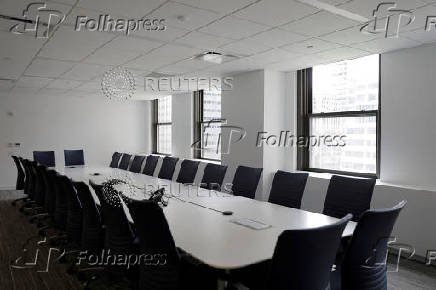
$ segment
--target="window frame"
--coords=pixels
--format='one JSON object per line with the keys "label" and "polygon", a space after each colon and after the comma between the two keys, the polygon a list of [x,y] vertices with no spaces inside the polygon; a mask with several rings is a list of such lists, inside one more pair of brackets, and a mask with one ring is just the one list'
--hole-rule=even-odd
{"label": "window frame", "polygon": [[[153,145],[152,143],[153,150],[153,154],[161,155],[165,156],[169,156],[173,155],[170,153],[166,153],[158,152],[157,147],[158,149],[158,130],[159,126],[166,125],[166,126],[171,125],[172,127],[172,119],[171,117],[171,122],[159,122],[158,119],[158,100],[160,99],[156,99],[154,100],[153,101],[153,133],[152,131],[153,136],[152,141],[153,139]],[[172,106],[172,102],[171,100],[171,104]],[[171,139],[172,141],[172,137],[171,135]]]}
{"label": "window frame", "polygon": [[194,92],[193,96],[194,100],[194,135],[193,133],[195,145],[193,153],[194,158],[204,160],[217,162],[221,162],[223,158],[219,159],[209,158],[203,157],[203,150],[200,149],[203,148],[202,128],[204,124],[221,124],[223,119],[204,121],[204,113],[203,109],[204,105],[204,90],[199,90]]}
{"label": "window frame", "polygon": [[310,167],[310,152],[308,146],[297,147],[297,170],[320,173],[326,173],[369,178],[380,178],[380,161],[381,105],[381,56],[379,53],[379,67],[378,90],[378,108],[374,110],[349,111],[313,113],[312,110],[312,101],[313,67],[297,71],[297,132],[298,136],[310,136],[310,119],[315,118],[351,117],[376,117],[376,173],[365,173],[318,168]]}

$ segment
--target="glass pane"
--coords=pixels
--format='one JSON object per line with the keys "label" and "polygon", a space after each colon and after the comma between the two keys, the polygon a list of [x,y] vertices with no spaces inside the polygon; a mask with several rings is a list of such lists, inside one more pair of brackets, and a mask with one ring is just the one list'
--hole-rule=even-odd
{"label": "glass pane", "polygon": [[204,91],[203,94],[203,121],[207,122],[213,119],[218,120],[216,119],[221,119],[221,93],[222,92],[214,90],[216,91]]}
{"label": "glass pane", "polygon": [[312,110],[313,113],[346,111],[377,110],[378,106],[379,78],[379,55],[373,55],[352,60],[348,60],[326,65],[313,66]]}
{"label": "glass pane", "polygon": [[201,135],[202,140],[202,144],[201,157],[211,159],[221,160],[221,123],[204,123],[201,128],[202,136]]}
{"label": "glass pane", "polygon": [[167,96],[158,99],[158,123],[162,123],[171,122],[171,118],[172,108],[171,104],[172,104],[171,100],[172,100],[171,96]]}
{"label": "glass pane", "polygon": [[173,125],[170,124],[166,125],[158,125],[157,128],[157,138],[158,136],[157,145],[157,149],[158,153],[171,154],[171,134],[172,126]]}
{"label": "glass pane", "polygon": [[[310,135],[313,142],[309,148],[309,167],[316,168],[363,173],[376,173],[376,116],[372,117],[342,117],[320,118],[312,118],[310,121]],[[335,138],[330,142],[330,138]],[[340,140],[340,136],[345,136],[341,139]],[[316,145],[314,145],[316,138]]]}

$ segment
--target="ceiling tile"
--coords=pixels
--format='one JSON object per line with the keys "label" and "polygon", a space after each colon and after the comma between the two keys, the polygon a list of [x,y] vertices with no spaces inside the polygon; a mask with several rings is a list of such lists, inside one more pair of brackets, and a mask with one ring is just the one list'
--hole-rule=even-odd
{"label": "ceiling tile", "polygon": [[372,54],[371,52],[349,47],[339,47],[341,48],[337,48],[321,52],[314,54],[314,56],[319,57],[326,59],[327,59],[331,62],[341,61],[344,60],[348,59],[352,59],[365,56]]}
{"label": "ceiling tile", "polygon": [[184,58],[191,57],[198,53],[202,52],[202,50],[198,48],[193,48],[185,46],[172,44],[167,44],[154,50],[149,54],[151,54],[155,56],[162,56],[173,57]]}
{"label": "ceiling tile", "polygon": [[125,36],[119,35],[114,39],[106,44],[105,43],[105,47],[108,48],[120,50],[124,50],[145,53],[152,49],[162,45],[161,42],[152,41],[147,39],[131,36]]}
{"label": "ceiling tile", "polygon": [[90,82],[84,83],[76,88],[74,89],[90,92],[100,92],[101,90],[101,81],[94,81]]}
{"label": "ceiling tile", "polygon": [[73,67],[75,63],[55,60],[36,58],[27,69],[24,73],[28,76],[35,76],[46,77],[51,78],[52,77],[56,78],[65,72]]}
{"label": "ceiling tile", "polygon": [[349,45],[357,43],[364,42],[371,40],[382,37],[381,35],[375,34],[368,34],[360,31],[360,27],[351,27],[353,28],[346,29],[328,34],[318,37],[321,39],[328,41],[334,42],[345,45]]}
{"label": "ceiling tile", "polygon": [[156,56],[152,54],[147,54],[129,62],[124,65],[128,68],[136,69],[153,71],[157,68],[173,63],[179,60],[181,60],[181,58],[174,56],[170,57],[166,56]]}
{"label": "ceiling tile", "polygon": [[314,13],[319,10],[314,7],[291,0],[263,0],[247,8],[237,12],[234,15],[241,18],[253,21],[267,25],[274,26],[281,25],[286,23],[303,17]]}
{"label": "ceiling tile", "polygon": [[407,31],[417,30],[418,29],[425,30],[427,18],[429,16],[436,16],[436,5],[428,5],[424,7],[422,7],[417,9],[413,14],[415,18],[413,22],[407,25],[400,28],[400,37],[402,32]]}
{"label": "ceiling tile", "polygon": [[169,42],[183,36],[189,32],[190,31],[185,29],[169,26],[167,25],[165,30],[157,31],[147,31],[143,30],[135,31],[131,32],[130,36],[131,35],[147,38],[151,40],[159,41],[164,42]]}
{"label": "ceiling tile", "polygon": [[329,42],[314,38],[307,40],[297,43],[281,47],[289,52],[305,54],[310,54],[319,52],[340,47],[338,44]]}
{"label": "ceiling tile", "polygon": [[36,88],[40,88],[44,87],[54,80],[54,79],[49,78],[33,77],[22,76],[16,83],[17,86],[24,87]]}
{"label": "ceiling tile", "polygon": [[35,93],[35,95],[44,96],[50,96],[59,97],[64,95],[68,90],[68,89],[50,88],[43,88],[41,89]]}
{"label": "ceiling tile", "polygon": [[244,20],[238,19],[234,17],[228,16],[201,29],[199,29],[203,32],[209,33],[220,36],[234,39],[238,39],[252,35],[267,30],[269,27]]}
{"label": "ceiling tile", "polygon": [[[383,1],[377,0],[353,0],[338,6],[340,8],[352,12],[365,17],[369,19],[373,17],[373,12],[379,4],[383,3]],[[395,1],[391,1],[396,3],[396,9],[410,10],[415,9],[426,4],[423,0],[397,0]],[[385,9],[378,15],[387,16]]]}
{"label": "ceiling tile", "polygon": [[71,89],[77,87],[83,83],[79,81],[69,80],[57,79],[55,80],[49,84],[48,84],[46,88],[53,89]]}
{"label": "ceiling tile", "polygon": [[0,37],[1,41],[0,50],[0,57],[20,58],[24,60],[29,61],[33,58],[44,43],[45,39],[37,39],[31,36],[14,34],[9,32],[4,32],[0,31]]}
{"label": "ceiling tile", "polygon": [[353,45],[353,47],[362,49],[376,53],[382,53],[400,49],[413,47],[418,46],[422,43],[409,39],[400,37],[398,38],[385,38],[377,39],[366,42]]}
{"label": "ceiling tile", "polygon": [[401,36],[409,39],[423,43],[431,43],[436,42],[436,32],[429,32],[421,29],[417,29],[417,30],[409,32],[402,33]]}
{"label": "ceiling tile", "polygon": [[198,70],[206,68],[211,66],[214,64],[199,60],[183,60],[183,61],[163,67],[160,70],[162,71],[171,72],[179,74]]}
{"label": "ceiling tile", "polygon": [[[33,3],[37,4],[38,1],[29,0],[1,0],[1,14],[17,17],[22,17],[25,9],[27,9],[28,5]],[[54,10],[58,10],[63,13],[67,14],[71,8],[71,5],[69,5],[58,3],[50,2],[46,4],[46,9]],[[44,4],[44,1],[39,1],[43,4]],[[11,27],[14,23],[12,21]]]}
{"label": "ceiling tile", "polygon": [[213,11],[221,13],[229,13],[237,9],[239,9],[248,5],[251,3],[258,1],[256,0],[222,0],[218,1],[214,0],[174,0],[177,2],[187,4],[196,7]]}
{"label": "ceiling tile", "polygon": [[220,46],[227,44],[233,41],[235,41],[231,39],[222,37],[208,34],[194,31],[192,31],[187,35],[183,37],[176,40],[175,43],[179,43],[195,47],[207,49],[215,49]]}
{"label": "ceiling tile", "polygon": [[302,41],[309,38],[299,34],[287,31],[276,28],[268,31],[262,32],[254,36],[251,36],[250,39],[268,46],[277,47],[293,43]]}
{"label": "ceiling tile", "polygon": [[14,81],[6,80],[0,80],[0,92],[7,92],[14,87],[15,83]]}
{"label": "ceiling tile", "polygon": [[129,19],[135,18],[139,19],[151,12],[154,9],[158,8],[161,4],[165,3],[165,0],[129,0],[127,5],[125,1],[113,0],[80,0],[77,6],[83,8],[98,10],[103,10],[107,14],[116,15],[120,15],[124,16]]}
{"label": "ceiling tile", "polygon": [[271,49],[272,47],[264,45],[259,42],[247,39],[243,39],[245,40],[241,40],[222,46],[220,50],[224,50],[226,54],[233,54],[237,55],[246,56],[266,51]]}
{"label": "ceiling tile", "polygon": [[19,58],[0,57],[0,78],[13,79],[18,79],[23,73],[26,69],[30,61]]}
{"label": "ceiling tile", "polygon": [[325,11],[323,11],[307,17],[303,19],[295,21],[291,23],[281,26],[281,28],[301,34],[314,37],[318,36],[353,26],[358,25],[358,22],[353,21],[338,15],[333,14]]}
{"label": "ceiling tile", "polygon": [[79,61],[89,55],[98,48],[115,37],[113,34],[103,32],[83,31],[74,31],[71,27],[63,26],[57,30],[55,34],[44,47],[39,54],[39,57],[43,57],[62,60],[75,61]]}
{"label": "ceiling tile", "polygon": [[255,55],[248,58],[247,59],[247,60],[252,61],[257,64],[265,65],[279,61],[285,61],[300,57],[300,54],[296,53],[292,53],[281,49],[274,49],[269,51],[258,54]]}
{"label": "ceiling tile", "polygon": [[16,86],[10,90],[10,95],[22,97],[23,96],[31,96],[37,93],[38,91],[39,90],[35,88],[21,87]]}
{"label": "ceiling tile", "polygon": [[[220,16],[218,13],[192,7],[183,4],[168,2],[167,3],[146,17],[153,19],[166,19],[165,23],[170,26],[182,28],[190,30],[196,29],[209,23],[215,20]],[[186,19],[182,22],[177,18],[182,16]]]}
{"label": "ceiling tile", "polygon": [[108,65],[120,65],[133,59],[139,56],[141,53],[131,51],[111,49],[112,48],[102,47],[82,61],[85,63],[93,64]]}
{"label": "ceiling tile", "polygon": [[62,79],[66,79],[84,81],[88,81],[97,77],[98,76],[102,75],[111,68],[109,67],[111,66],[105,66],[90,64],[86,64],[82,63],[75,66],[69,71],[65,73],[61,76]]}

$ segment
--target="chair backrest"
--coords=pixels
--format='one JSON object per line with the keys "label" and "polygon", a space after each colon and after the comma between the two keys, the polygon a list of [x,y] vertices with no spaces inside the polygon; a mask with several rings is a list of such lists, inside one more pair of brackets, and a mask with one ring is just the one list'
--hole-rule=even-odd
{"label": "chair backrest", "polygon": [[402,201],[395,207],[388,209],[367,210],[362,215],[357,225],[345,254],[341,269],[342,275],[342,289],[369,289],[378,290],[387,289],[386,270],[386,256],[388,243],[392,230],[400,212],[406,204],[406,201]]}
{"label": "chair backrest", "polygon": [[13,160],[17,170],[17,177],[16,186],[16,190],[22,190],[24,189],[25,181],[25,174],[23,168],[19,159],[17,156],[12,156]]}
{"label": "chair backrest", "polygon": [[69,181],[68,177],[61,175],[57,175],[56,180],[57,185],[56,196],[55,208],[54,215],[55,224],[58,228],[63,229],[67,228],[66,227],[68,211],[68,203],[66,183]]}
{"label": "chair backrest", "polygon": [[129,171],[136,173],[139,173],[141,169],[143,162],[145,158],[145,156],[135,155],[137,156],[134,156],[132,163],[130,167]]}
{"label": "chair backrest", "polygon": [[119,164],[118,168],[120,169],[127,170],[129,166],[130,160],[132,156],[132,155],[124,153]]}
{"label": "chair backrest", "polygon": [[200,185],[203,188],[216,190],[220,190],[227,170],[227,166],[218,164],[208,163],[205,168],[203,176]]}
{"label": "chair backrest", "polygon": [[67,178],[68,179],[63,179],[65,191],[67,195],[68,207],[66,229],[67,235],[69,239],[80,245],[81,241],[82,227],[83,219],[83,215],[82,206],[78,197],[77,192],[71,180]]}
{"label": "chair backrest", "polygon": [[65,166],[72,166],[83,165],[85,164],[84,159],[84,152],[81,148],[80,150],[64,150]]}
{"label": "chair backrest", "polygon": [[114,152],[112,156],[112,159],[110,165],[111,168],[118,168],[118,166],[120,159],[122,155],[122,153],[116,152]]}
{"label": "chair backrest", "polygon": [[50,216],[54,217],[55,210],[56,204],[56,199],[58,195],[57,191],[60,191],[59,184],[57,181],[58,174],[55,170],[49,169],[46,174],[48,185],[46,193],[47,197],[45,200],[45,208],[48,212]]}
{"label": "chair backrest", "polygon": [[49,167],[54,167],[55,165],[55,152],[53,151],[33,151],[33,160],[40,164]]}
{"label": "chair backrest", "polygon": [[331,178],[328,188],[324,204],[323,214],[339,218],[348,213],[353,213],[353,221],[357,221],[365,210],[369,209],[376,180],[374,179],[353,178],[334,175]]}
{"label": "chair backrest", "polygon": [[25,179],[24,190],[24,194],[28,195],[31,199],[33,197],[33,193],[31,189],[32,183],[32,176],[30,170],[30,161],[27,159],[23,159],[22,162],[23,168],[25,172]]}
{"label": "chair backrest", "polygon": [[146,175],[153,176],[159,159],[159,156],[152,155],[148,155],[146,159],[146,162],[143,170],[142,173]]}
{"label": "chair backrest", "polygon": [[275,174],[273,180],[269,198],[269,202],[293,208],[301,208],[301,202],[308,177],[308,173],[292,173],[279,170]]}
{"label": "chair backrest", "polygon": [[163,158],[163,160],[162,164],[158,177],[159,178],[171,180],[172,180],[173,175],[175,170],[176,165],[179,159],[180,158],[173,157],[169,157],[167,156]]}
{"label": "chair backrest", "polygon": [[136,232],[139,238],[140,244],[140,254],[158,254],[163,258],[160,265],[155,266],[145,265],[145,263],[140,263],[140,274],[139,289],[178,289],[180,259],[168,224],[163,211],[157,203],[150,201],[134,201],[129,204],[129,209],[135,224]]}
{"label": "chair backrest", "polygon": [[254,199],[256,191],[263,168],[255,168],[244,166],[238,166],[233,179],[232,186],[232,191],[235,196],[242,196]]}
{"label": "chair backrest", "polygon": [[45,194],[45,190],[46,190],[44,181],[43,176],[45,169],[46,171],[46,166],[42,165],[36,165],[34,169],[35,173],[34,178],[35,176],[34,198],[37,204],[41,206],[44,206]]}
{"label": "chair backrest", "polygon": [[83,182],[74,182],[73,184],[77,192],[80,202],[82,206],[83,214],[83,219],[81,239],[81,247],[83,250],[87,250],[93,253],[97,253],[102,247],[102,223],[99,209],[98,208],[91,193],[88,185]]}
{"label": "chair backrest", "polygon": [[269,279],[269,289],[300,289],[323,290],[328,289],[330,281],[331,270],[334,263],[338,248],[340,244],[342,233],[352,216],[347,214],[344,218],[333,224],[317,228],[300,230],[285,230],[279,237],[277,241],[272,260],[272,264]]}
{"label": "chair backrest", "polygon": [[191,184],[194,182],[197,171],[198,170],[199,162],[197,161],[190,160],[186,159],[181,162],[180,172],[179,173],[176,181],[179,183],[186,184]]}
{"label": "chair backrest", "polygon": [[135,237],[133,231],[125,213],[120,198],[117,193],[112,194],[104,193],[102,185],[93,185],[97,195],[102,197],[100,200],[101,208],[103,215],[103,222],[106,228],[105,239],[105,249],[110,249],[111,252],[115,254],[124,254],[129,253],[130,248]]}

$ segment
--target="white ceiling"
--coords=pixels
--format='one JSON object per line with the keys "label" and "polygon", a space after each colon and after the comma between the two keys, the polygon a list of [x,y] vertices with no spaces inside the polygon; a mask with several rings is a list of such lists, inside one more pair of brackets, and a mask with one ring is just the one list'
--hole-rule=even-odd
{"label": "white ceiling", "polygon": [[[36,39],[31,34],[15,35],[7,30],[16,23],[0,19],[0,94],[20,94],[91,97],[101,96],[101,78],[105,72],[118,65],[128,68],[134,75],[139,89],[143,83],[143,77],[152,72],[167,74],[198,76],[218,76],[257,69],[290,71],[325,63],[377,53],[418,46],[422,44],[436,42],[436,31],[424,32],[426,16],[436,16],[436,0],[395,0],[398,9],[412,9],[416,18],[413,23],[403,28],[399,38],[385,39],[382,34],[370,35],[360,33],[362,22],[357,19],[370,19],[373,11],[382,0],[177,0],[52,0],[47,2],[47,7],[64,12],[67,16],[64,22],[49,39]],[[163,31],[136,31],[127,36],[121,33],[94,31],[73,31],[76,16],[87,16],[96,18],[101,14],[109,14],[114,18],[166,18],[167,29]],[[195,55],[210,50],[241,56],[240,58],[219,65],[191,59]],[[33,0],[1,0],[1,14],[20,18],[24,9]],[[149,95],[137,88],[136,95],[149,99]],[[185,21],[179,21],[181,15]]]}

